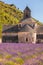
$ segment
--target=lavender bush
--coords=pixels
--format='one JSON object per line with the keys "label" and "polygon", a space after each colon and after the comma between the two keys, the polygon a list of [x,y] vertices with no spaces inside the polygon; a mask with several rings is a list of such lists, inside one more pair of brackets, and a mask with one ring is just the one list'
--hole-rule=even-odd
{"label": "lavender bush", "polygon": [[43,65],[43,44],[29,44],[17,43],[19,44],[15,43],[3,43],[1,44],[0,45],[0,65]]}

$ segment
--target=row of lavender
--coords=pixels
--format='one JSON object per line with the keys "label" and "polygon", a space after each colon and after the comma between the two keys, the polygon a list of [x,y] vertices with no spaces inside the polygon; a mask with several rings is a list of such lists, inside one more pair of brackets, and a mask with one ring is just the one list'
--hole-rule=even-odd
{"label": "row of lavender", "polygon": [[3,43],[1,44],[0,45],[0,65],[43,65],[43,44],[32,44],[18,43],[19,44],[15,43]]}

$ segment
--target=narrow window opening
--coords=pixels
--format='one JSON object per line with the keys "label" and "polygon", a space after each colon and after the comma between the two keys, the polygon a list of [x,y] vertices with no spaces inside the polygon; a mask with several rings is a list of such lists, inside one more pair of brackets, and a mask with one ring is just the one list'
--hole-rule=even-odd
{"label": "narrow window opening", "polygon": [[28,38],[26,38],[26,42],[28,42]]}

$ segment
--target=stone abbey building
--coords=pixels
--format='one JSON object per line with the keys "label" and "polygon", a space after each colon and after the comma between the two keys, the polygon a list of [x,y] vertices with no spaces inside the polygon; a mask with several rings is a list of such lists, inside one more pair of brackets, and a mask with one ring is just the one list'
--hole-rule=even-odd
{"label": "stone abbey building", "polygon": [[24,12],[23,19],[21,20],[19,24],[15,25],[3,25],[2,36],[2,42],[5,43],[34,43],[32,44],[39,43],[43,43],[43,25],[37,25],[36,21],[31,17],[31,12],[30,8],[26,7],[24,10]]}

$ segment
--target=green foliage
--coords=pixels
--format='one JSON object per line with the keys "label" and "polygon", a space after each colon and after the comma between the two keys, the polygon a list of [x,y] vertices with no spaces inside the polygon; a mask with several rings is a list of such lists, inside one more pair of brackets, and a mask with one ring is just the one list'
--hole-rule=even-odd
{"label": "green foliage", "polygon": [[12,55],[6,55],[5,58],[8,59],[12,58]]}
{"label": "green foliage", "polygon": [[18,9],[16,7],[14,4],[5,4],[4,2],[0,2],[0,24],[18,24],[20,19],[22,18],[23,14],[24,13],[20,13],[22,12]]}
{"label": "green foliage", "polygon": [[22,58],[17,57],[13,60],[17,60],[15,61],[21,65],[25,62],[24,61]]}
{"label": "green foliage", "polygon": [[12,61],[8,61],[3,64],[5,65],[18,65],[14,62]]}
{"label": "green foliage", "polygon": [[0,54],[0,59],[3,58],[3,54]]}
{"label": "green foliage", "polygon": [[0,37],[2,37],[2,25],[0,23]]}
{"label": "green foliage", "polygon": [[2,25],[0,25],[0,31],[2,31]]}

